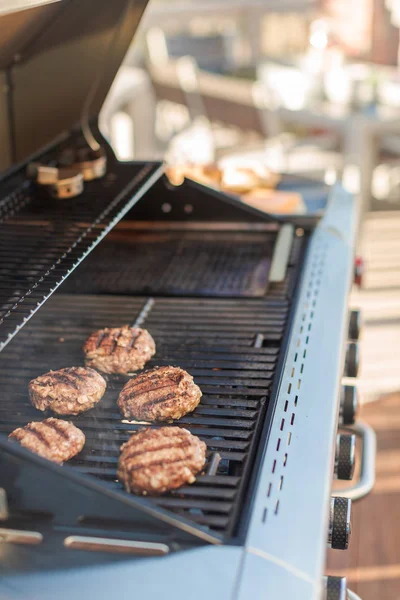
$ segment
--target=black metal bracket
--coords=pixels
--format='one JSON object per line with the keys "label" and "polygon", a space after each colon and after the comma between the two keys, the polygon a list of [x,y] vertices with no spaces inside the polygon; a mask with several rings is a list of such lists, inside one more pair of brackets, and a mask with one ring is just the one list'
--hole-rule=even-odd
{"label": "black metal bracket", "polygon": [[136,533],[147,532],[164,537],[178,538],[183,543],[207,543],[218,544],[222,542],[222,538],[202,527],[159,507],[145,499],[114,489],[106,483],[76,472],[67,465],[60,466],[34,454],[15,443],[9,442],[6,436],[0,435],[0,487],[6,490],[9,515],[25,513],[30,514],[35,513],[48,515],[54,526],[73,527],[88,520],[117,520],[126,522]]}
{"label": "black metal bracket", "polygon": [[201,184],[189,179],[185,179],[183,185],[173,186],[165,175],[146,193],[145,201],[139,204],[128,213],[127,219],[135,220],[183,221],[182,222],[194,221],[231,222],[270,223],[275,227],[284,221],[280,218],[244,204],[238,197]]}

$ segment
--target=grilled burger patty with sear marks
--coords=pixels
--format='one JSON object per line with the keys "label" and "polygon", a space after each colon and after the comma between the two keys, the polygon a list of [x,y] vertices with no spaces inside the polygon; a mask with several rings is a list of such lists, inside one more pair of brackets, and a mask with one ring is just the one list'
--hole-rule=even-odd
{"label": "grilled burger patty with sear marks", "polygon": [[127,491],[145,495],[159,495],[195,481],[195,475],[201,471],[204,466],[206,458],[206,444],[186,429],[173,426],[156,429],[144,429],[132,435],[126,443],[122,445],[118,468],[118,477],[124,484]]}
{"label": "grilled burger patty with sear marks", "polygon": [[136,327],[130,327],[127,325],[120,328],[107,328],[93,333],[87,340],[83,347],[86,357],[86,364],[99,370],[105,373],[114,374],[125,374],[142,369],[147,362],[156,353],[155,342],[147,330]]}
{"label": "grilled burger patty with sear marks", "polygon": [[102,376],[93,369],[81,367],[72,367],[49,372],[36,378],[29,383],[29,394],[32,405],[39,410],[43,411],[50,409],[57,414],[68,415],[75,415],[93,408],[102,397],[106,389],[106,382]]}
{"label": "grilled burger patty with sear marks", "polygon": [[18,441],[22,446],[39,455],[53,462],[61,464],[70,459],[81,451],[85,443],[85,435],[81,430],[69,422],[51,417],[41,422],[30,422],[25,427],[16,429],[9,435],[9,439]]}
{"label": "grilled burger patty with sear marks", "polygon": [[125,418],[148,421],[170,421],[180,418],[195,409],[199,403],[202,394],[200,388],[195,384],[191,375],[179,367],[165,366],[152,369],[144,372],[132,379],[125,385],[120,394],[117,403]]}

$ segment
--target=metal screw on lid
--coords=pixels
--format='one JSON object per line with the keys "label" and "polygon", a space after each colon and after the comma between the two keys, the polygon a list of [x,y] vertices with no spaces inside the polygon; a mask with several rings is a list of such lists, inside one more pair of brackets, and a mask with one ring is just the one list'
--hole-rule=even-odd
{"label": "metal screw on lid", "polygon": [[358,340],[360,336],[362,327],[362,320],[361,311],[357,309],[353,309],[350,313],[349,322],[348,336],[350,340]]}
{"label": "metal screw on lid", "polygon": [[326,579],[325,600],[346,600],[347,585],[346,578],[344,577],[328,576]]}
{"label": "metal screw on lid", "polygon": [[358,408],[358,392],[356,386],[352,385],[344,385],[341,389],[340,407],[339,414],[339,425],[349,425],[354,424]]}
{"label": "metal screw on lid", "polygon": [[330,523],[328,537],[328,545],[334,549],[347,549],[348,547],[351,530],[350,518],[351,510],[351,500],[339,497],[331,498],[330,517]]}
{"label": "metal screw on lid", "polygon": [[345,376],[353,378],[357,378],[359,367],[359,347],[357,342],[348,342],[345,363]]}
{"label": "metal screw on lid", "polygon": [[338,434],[337,439],[335,461],[335,473],[338,479],[345,480],[351,480],[354,474],[355,456],[356,437],[353,433],[352,435]]}

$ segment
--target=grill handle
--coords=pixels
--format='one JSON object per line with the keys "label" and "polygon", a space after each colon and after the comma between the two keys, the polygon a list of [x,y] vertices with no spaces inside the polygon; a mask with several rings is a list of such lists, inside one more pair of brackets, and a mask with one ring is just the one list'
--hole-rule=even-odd
{"label": "grill handle", "polygon": [[361,440],[362,444],[360,475],[358,481],[353,485],[344,489],[335,489],[335,495],[356,501],[366,496],[373,488],[375,481],[376,442],[376,436],[374,430],[368,425],[358,421],[354,426],[343,428],[347,431],[356,435]]}
{"label": "grill handle", "polygon": [[347,592],[347,599],[350,600],[361,600],[361,598],[356,594],[352,591],[348,589]]}

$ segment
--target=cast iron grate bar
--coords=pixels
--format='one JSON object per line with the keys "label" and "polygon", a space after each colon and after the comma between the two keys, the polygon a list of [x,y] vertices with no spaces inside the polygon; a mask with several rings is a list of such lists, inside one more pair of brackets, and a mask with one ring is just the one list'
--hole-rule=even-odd
{"label": "cast iron grate bar", "polygon": [[[197,409],[178,423],[202,438],[207,443],[209,462],[218,453],[220,458],[215,474],[200,474],[196,483],[154,500],[155,504],[227,536],[235,534],[240,507],[252,467],[252,460],[259,431],[264,419],[280,346],[289,310],[288,302],[257,298],[225,299],[153,298],[150,304],[145,297],[76,295],[58,293],[46,303],[46,307],[36,315],[0,355],[0,432],[7,434],[31,420],[40,420],[44,417],[29,404],[27,390],[29,380],[50,369],[82,364],[82,346],[87,336],[95,329],[135,322],[139,315],[157,342],[157,354],[148,365],[169,364],[182,366],[190,372],[203,391],[202,401]],[[87,439],[84,451],[69,464],[81,473],[101,479],[104,484],[123,488],[115,478],[120,445],[144,424],[123,421],[116,406],[116,399],[128,376],[109,376],[107,392],[96,408],[71,420],[84,431]],[[255,347],[255,341],[260,333],[263,340],[269,340],[267,346]],[[202,323],[202,330],[197,329],[199,317]]]}

